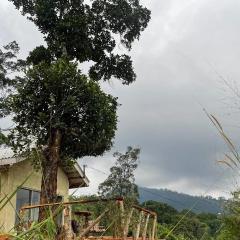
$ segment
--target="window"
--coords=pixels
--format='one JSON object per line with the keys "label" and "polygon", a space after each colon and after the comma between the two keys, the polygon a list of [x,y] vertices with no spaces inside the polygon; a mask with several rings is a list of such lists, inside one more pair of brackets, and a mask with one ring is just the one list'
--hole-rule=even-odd
{"label": "window", "polygon": [[[19,212],[20,210],[23,206],[36,205],[40,203],[40,192],[31,190],[32,189],[26,189],[22,188],[17,191],[16,210],[17,211],[16,218],[16,226],[19,222]],[[39,208],[35,208],[28,211],[26,211],[26,215],[25,215],[23,220],[26,221],[36,221],[38,220],[39,212]],[[62,220],[62,213],[59,213],[57,216],[57,222],[59,226],[61,226]],[[57,202],[61,202],[63,201],[63,197],[62,196],[58,196],[57,198]]]}
{"label": "window", "polygon": [[[17,191],[16,210],[17,211],[16,218],[16,224],[20,223],[19,222],[19,216],[18,216],[20,209],[24,206],[28,205],[32,205],[39,204],[40,200],[40,192],[31,190],[29,189],[24,189],[22,188]],[[37,221],[38,217],[39,209],[35,208],[37,209],[31,209],[31,211],[28,211],[26,216],[24,216],[26,221],[30,220],[31,221]]]}
{"label": "window", "polygon": [[[40,202],[40,193],[35,191],[32,191],[31,196],[31,204],[34,205],[39,204]],[[39,208],[36,208],[31,210],[31,215],[30,219],[34,221],[37,221],[38,219],[39,212]]]}

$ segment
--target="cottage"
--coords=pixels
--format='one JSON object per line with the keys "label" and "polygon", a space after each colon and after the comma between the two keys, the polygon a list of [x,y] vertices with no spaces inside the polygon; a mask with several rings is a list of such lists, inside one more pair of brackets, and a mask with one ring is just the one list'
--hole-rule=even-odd
{"label": "cottage", "polygon": [[[33,168],[30,161],[19,158],[6,158],[4,159],[0,159],[0,199],[2,199],[6,196],[10,196],[21,184],[21,187],[17,190],[16,194],[12,197],[10,202],[0,211],[0,232],[4,232],[9,231],[13,228],[18,221],[18,212],[21,207],[25,205],[33,205],[39,203],[40,196],[41,182],[41,171],[36,172]],[[77,163],[71,167],[66,167],[62,166],[58,171],[58,178],[57,193],[59,197],[59,201],[68,201],[69,189],[77,188],[81,187],[85,187],[89,185],[89,181],[81,167]],[[38,217],[38,209],[34,209],[29,212],[29,218],[32,220],[36,220]],[[25,183],[24,182],[29,174],[31,174]]]}

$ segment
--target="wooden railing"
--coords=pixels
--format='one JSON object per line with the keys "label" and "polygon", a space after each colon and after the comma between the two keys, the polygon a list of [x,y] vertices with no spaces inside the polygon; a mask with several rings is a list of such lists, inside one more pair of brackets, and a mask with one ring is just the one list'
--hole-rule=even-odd
{"label": "wooden railing", "polygon": [[[116,204],[119,206],[121,218],[120,223],[122,227],[122,233],[119,239],[128,240],[129,229],[133,216],[133,212],[137,211],[138,215],[138,219],[136,224],[136,228],[134,232],[134,236],[130,239],[138,240],[141,237],[142,240],[146,240],[147,239],[152,240],[156,240],[156,234],[157,214],[154,212],[141,207],[136,205],[133,205],[128,212],[124,212],[124,199],[120,197],[116,198],[104,199],[83,200],[57,203],[41,204],[29,206],[25,206],[21,208],[20,212],[20,216],[24,216],[27,210],[39,208],[44,208],[48,209],[54,207],[55,207],[56,215],[61,211],[63,212],[62,221],[63,231],[66,236],[62,238],[60,239],[67,239],[72,233],[71,223],[72,219],[71,206],[75,205],[79,205],[92,203],[116,201]],[[88,235],[89,233],[101,220],[111,209],[106,208],[97,218],[91,221],[79,234],[78,239],[81,239]],[[152,218],[152,225],[153,226],[149,227],[149,222]]]}

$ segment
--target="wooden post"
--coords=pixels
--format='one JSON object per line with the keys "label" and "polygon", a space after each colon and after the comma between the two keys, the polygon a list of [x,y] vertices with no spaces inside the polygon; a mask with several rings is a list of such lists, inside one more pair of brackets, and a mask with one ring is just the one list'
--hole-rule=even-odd
{"label": "wooden post", "polygon": [[152,240],[155,240],[156,230],[157,219],[157,215],[154,215],[153,223],[152,232]]}
{"label": "wooden post", "polygon": [[73,234],[71,223],[71,207],[69,206],[65,206],[63,211],[63,215],[64,221],[63,219],[64,225],[63,224],[64,228],[63,226],[64,232],[64,236],[65,234],[66,239],[72,239],[70,238],[74,235]]}
{"label": "wooden post", "polygon": [[146,238],[147,231],[149,220],[150,214],[147,214],[146,219],[145,217],[145,222],[144,229],[142,235],[142,240],[145,240]]}
{"label": "wooden post", "polygon": [[89,216],[87,214],[85,217],[84,228],[88,228],[87,227],[89,224]]}
{"label": "wooden post", "polygon": [[89,226],[85,229],[84,230],[79,236],[80,238],[84,236],[98,223],[99,223],[99,222],[102,218],[109,210],[110,209],[106,209],[103,213],[96,218]]}
{"label": "wooden post", "polygon": [[134,209],[132,207],[131,209],[126,219],[126,220],[123,232],[124,238],[124,240],[126,240],[128,235],[129,229],[129,224],[130,224],[133,212]]}
{"label": "wooden post", "polygon": [[148,233],[148,239],[151,240],[152,240],[152,230],[153,229],[149,228]]}
{"label": "wooden post", "polygon": [[56,240],[74,239],[75,235],[72,230],[71,221],[71,207],[69,206],[65,206],[63,210],[63,225],[61,231],[56,238]]}
{"label": "wooden post", "polygon": [[119,200],[121,201],[117,201],[119,202],[120,210],[121,224],[121,228],[123,231],[124,227],[124,205],[122,200]]}
{"label": "wooden post", "polygon": [[142,221],[143,211],[140,211],[139,216],[139,218],[136,230],[135,239],[136,240],[139,238],[140,230]]}

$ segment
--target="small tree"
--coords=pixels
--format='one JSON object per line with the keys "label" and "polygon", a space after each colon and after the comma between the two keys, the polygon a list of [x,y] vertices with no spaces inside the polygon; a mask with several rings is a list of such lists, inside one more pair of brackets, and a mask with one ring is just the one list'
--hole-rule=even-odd
{"label": "small tree", "polygon": [[2,90],[7,88],[8,91],[10,89],[7,87],[13,86],[15,82],[14,80],[15,79],[10,77],[11,74],[18,70],[21,65],[22,65],[22,61],[21,60],[17,60],[17,55],[19,52],[19,48],[18,44],[14,41],[4,46],[3,45],[3,49],[0,49],[0,89]]}
{"label": "small tree", "polygon": [[139,195],[138,192],[138,188],[135,182],[134,172],[139,164],[137,162],[139,158],[140,150],[141,149],[137,148],[128,147],[126,153],[122,154],[123,153],[116,152],[112,155],[117,158],[114,166],[110,168],[110,174],[104,182],[99,185],[99,195],[106,197],[116,197],[120,196],[128,198],[128,199],[137,200]]}
{"label": "small tree", "polygon": [[[136,203],[139,197],[137,184],[136,186],[135,181],[134,172],[138,166],[138,162],[140,152],[139,148],[128,147],[126,152],[123,154],[119,152],[116,152],[112,155],[117,158],[114,166],[110,168],[110,174],[104,182],[99,185],[98,192],[101,197],[111,198],[114,197],[124,197],[124,209],[119,210],[115,203],[109,203],[109,209],[111,209],[108,215],[106,220],[109,224],[114,223],[111,228],[109,233],[115,236],[122,236],[123,230],[123,224],[118,223],[123,223],[122,220],[129,217],[127,213],[131,211],[132,204]],[[134,224],[136,224],[137,220],[134,215],[132,222]]]}

